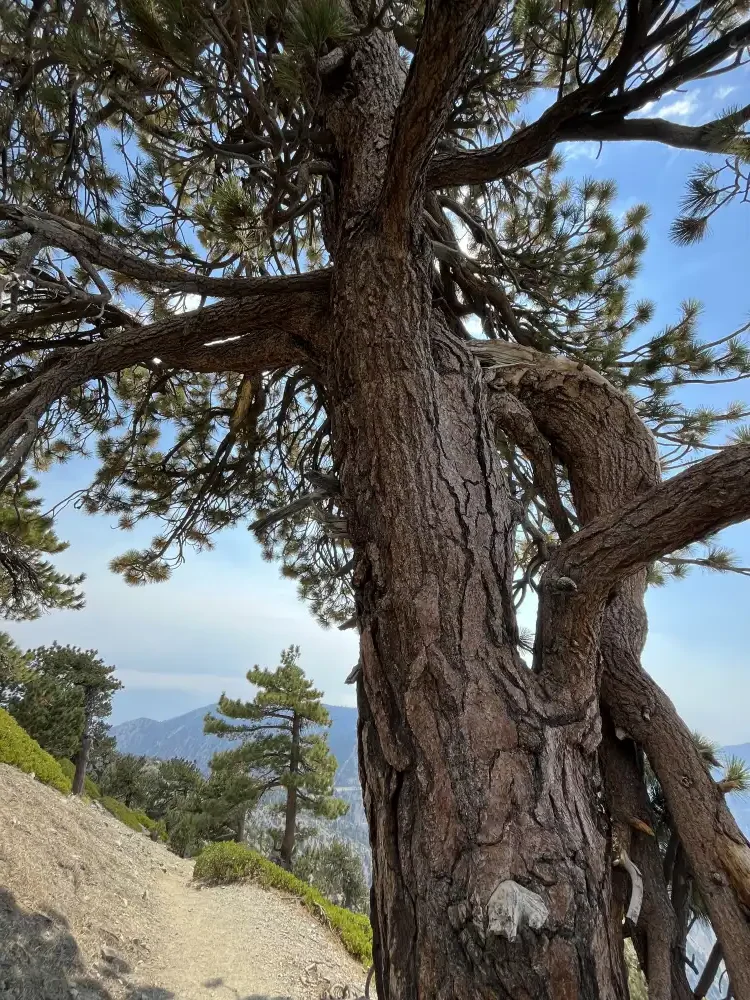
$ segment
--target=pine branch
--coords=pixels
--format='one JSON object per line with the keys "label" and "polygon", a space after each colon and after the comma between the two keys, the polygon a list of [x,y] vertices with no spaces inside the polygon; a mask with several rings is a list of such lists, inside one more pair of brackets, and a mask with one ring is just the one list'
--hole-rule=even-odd
{"label": "pine branch", "polygon": [[633,574],[655,560],[750,516],[750,445],[734,445],[700,462],[608,515],[591,523],[562,545],[556,557],[557,572],[576,581],[580,588],[601,594],[623,577]]}
{"label": "pine branch", "polygon": [[386,227],[408,239],[407,223],[427,160],[432,152],[468,70],[473,56],[498,7],[498,0],[434,0],[427,7],[421,33],[406,81],[394,124],[386,176],[380,203],[382,216]]}
{"label": "pine branch", "polygon": [[0,220],[7,221],[41,239],[46,246],[53,246],[77,256],[82,256],[102,267],[134,279],[175,291],[221,297],[242,298],[300,292],[315,293],[325,296],[330,285],[330,270],[320,270],[297,275],[250,278],[221,278],[194,274],[136,257],[121,250],[92,227],[27,207],[0,203]]}

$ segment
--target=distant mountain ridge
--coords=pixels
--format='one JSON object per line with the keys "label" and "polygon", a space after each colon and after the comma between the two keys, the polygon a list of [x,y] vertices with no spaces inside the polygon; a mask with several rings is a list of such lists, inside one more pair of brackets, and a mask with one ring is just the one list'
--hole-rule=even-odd
{"label": "distant mountain ridge", "polygon": [[[162,759],[178,757],[194,762],[207,774],[210,760],[215,753],[232,747],[231,741],[203,732],[203,719],[208,712],[218,714],[217,704],[205,706],[171,719],[160,721],[147,718],[138,718],[113,727],[110,731],[120,752]],[[357,756],[357,712],[355,708],[325,705],[332,721],[328,734],[329,745],[338,763],[337,785],[349,786],[358,784]]]}

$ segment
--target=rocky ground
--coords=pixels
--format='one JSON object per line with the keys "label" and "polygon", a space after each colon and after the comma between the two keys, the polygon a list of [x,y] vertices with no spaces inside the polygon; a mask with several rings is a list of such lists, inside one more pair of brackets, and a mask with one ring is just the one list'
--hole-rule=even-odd
{"label": "rocky ground", "polygon": [[0,764],[0,996],[5,1000],[315,1000],[327,996],[361,996],[364,991],[364,969],[344,951],[337,938],[319,924],[297,900],[248,884],[203,889],[192,882],[192,863],[175,857],[164,846],[128,829],[99,807],[64,796],[16,770]]}

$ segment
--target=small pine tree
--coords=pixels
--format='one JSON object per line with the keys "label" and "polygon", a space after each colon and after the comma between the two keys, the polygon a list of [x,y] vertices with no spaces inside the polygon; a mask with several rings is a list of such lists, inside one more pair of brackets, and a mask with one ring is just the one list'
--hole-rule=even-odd
{"label": "small pine tree", "polygon": [[355,912],[367,912],[369,904],[369,891],[361,860],[352,845],[340,839],[334,839],[330,843],[319,846],[312,846],[299,854],[294,863],[294,872],[299,878],[316,886],[321,892],[335,903]]}
{"label": "small pine tree", "polygon": [[100,786],[103,793],[121,801],[130,808],[145,805],[143,797],[145,788],[144,771],[147,761],[147,757],[116,753],[113,759],[102,775],[100,782]]}
{"label": "small pine tree", "polygon": [[73,786],[74,794],[82,795],[90,750],[97,737],[109,739],[102,721],[111,714],[111,695],[123,686],[113,676],[115,668],[104,663],[95,651],[54,643],[51,647],[41,647],[30,654],[29,675],[24,684],[22,696],[10,704],[10,711],[19,723],[45,749],[56,757],[75,758],[76,770]]}
{"label": "small pine tree", "polygon": [[242,738],[242,746],[218,755],[217,766],[239,766],[257,781],[260,793],[281,787],[285,790],[284,831],[280,852],[282,863],[289,868],[294,850],[298,816],[301,811],[307,811],[318,817],[335,818],[344,814],[349,806],[333,795],[333,785],[337,764],[320,729],[330,726],[330,717],[321,702],[323,693],[313,688],[298,663],[299,647],[291,646],[281,653],[281,663],[275,671],[255,667],[247,673],[247,680],[260,689],[252,702],[230,699],[223,693],[218,706],[222,716],[248,721],[236,726],[209,714],[205,720],[205,732],[232,739]]}

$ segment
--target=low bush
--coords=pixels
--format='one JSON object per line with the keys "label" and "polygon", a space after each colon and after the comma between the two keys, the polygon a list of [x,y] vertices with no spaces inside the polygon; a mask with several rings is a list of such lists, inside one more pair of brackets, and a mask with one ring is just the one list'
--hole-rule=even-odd
{"label": "low bush", "polygon": [[0,763],[11,765],[27,773],[33,773],[38,780],[64,793],[71,792],[71,783],[56,760],[39,746],[17,722],[4,710],[0,708]]}
{"label": "low bush", "polygon": [[118,800],[108,796],[103,796],[100,801],[101,805],[123,824],[138,832],[142,832],[144,825],[139,818],[139,814],[135,812]]}
{"label": "low bush", "polygon": [[331,927],[339,936],[348,952],[368,967],[372,962],[372,931],[369,918],[334,905],[316,889],[244,845],[231,842],[209,844],[196,859],[194,870],[194,879],[216,883],[236,881],[245,878],[250,878],[265,888],[272,888],[287,892],[301,899],[314,916]]}
{"label": "low bush", "polygon": [[156,821],[143,812],[136,809],[133,814],[141,825],[151,834],[156,834],[160,840],[167,841],[167,836],[166,826],[163,821]]}
{"label": "low bush", "polygon": [[[97,800],[102,799],[102,794],[98,786],[93,780],[86,776],[84,780],[84,792],[90,799]],[[57,760],[61,769],[72,785],[75,774],[75,765],[69,760],[65,758],[61,758]]]}

